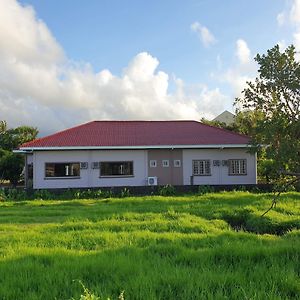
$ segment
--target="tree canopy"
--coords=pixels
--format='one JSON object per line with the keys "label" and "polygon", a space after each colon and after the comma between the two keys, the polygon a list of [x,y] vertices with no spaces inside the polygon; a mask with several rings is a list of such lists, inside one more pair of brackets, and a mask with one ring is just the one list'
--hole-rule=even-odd
{"label": "tree canopy", "polygon": [[24,159],[21,155],[13,153],[12,150],[24,143],[32,140],[36,138],[38,133],[38,129],[33,127],[27,126],[22,126],[8,129],[7,122],[3,120],[0,123],[0,180],[9,180],[12,184],[16,185],[20,177],[24,164]]}
{"label": "tree canopy", "polygon": [[262,55],[258,54],[255,59],[259,66],[258,75],[254,82],[247,82],[247,86],[243,91],[241,97],[236,99],[235,104],[240,105],[242,109],[263,117],[256,119],[256,125],[251,135],[253,144],[258,148],[262,145],[266,146],[266,159],[272,159],[278,170],[296,172],[300,172],[300,63],[297,59],[296,49],[293,45],[289,46],[284,52],[280,52],[279,46],[277,45]]}

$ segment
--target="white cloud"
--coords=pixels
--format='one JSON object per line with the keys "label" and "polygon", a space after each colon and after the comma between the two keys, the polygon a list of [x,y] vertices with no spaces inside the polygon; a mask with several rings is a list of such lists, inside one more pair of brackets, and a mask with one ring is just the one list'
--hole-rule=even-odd
{"label": "white cloud", "polygon": [[290,11],[290,20],[294,23],[299,24],[300,22],[300,0],[294,0]]}
{"label": "white cloud", "polygon": [[251,58],[251,52],[249,48],[248,47],[247,43],[242,39],[238,39],[236,42],[236,54],[238,58],[240,63],[243,64],[247,64],[250,62]]}
{"label": "white cloud", "polygon": [[246,73],[241,72],[241,70],[237,67],[232,67],[234,68],[229,68],[222,76],[222,80],[230,84],[231,87],[233,92],[233,97],[237,97],[241,96],[241,93],[246,86],[246,82],[249,81],[253,81],[254,77]]}
{"label": "white cloud", "polygon": [[[282,24],[287,24],[292,28],[293,32],[292,36],[293,38],[292,42],[295,46],[298,51],[300,50],[300,0],[292,0],[288,2],[288,6],[285,10],[278,14],[277,18],[277,22],[279,26],[284,25]],[[284,40],[277,42],[280,47],[281,51],[282,51],[286,48],[286,44]],[[297,55],[298,60],[300,58],[298,54]]]}
{"label": "white cloud", "polygon": [[201,41],[205,47],[208,47],[217,42],[214,36],[209,30],[208,28],[204,26],[197,22],[193,22],[195,23],[191,24],[191,30],[196,33]]}
{"label": "white cloud", "polygon": [[282,12],[278,14],[277,17],[277,23],[279,26],[283,26],[286,20],[285,12]]}
{"label": "white cloud", "polygon": [[[128,64],[121,76],[116,76],[106,69],[95,73],[91,65],[73,62],[66,57],[62,48],[55,39],[43,21],[37,19],[33,8],[29,6],[23,6],[14,0],[0,0],[0,119],[6,119],[11,127],[23,124],[37,126],[43,134],[48,133],[94,119],[184,119],[199,119],[204,116],[214,116],[216,111],[222,111],[225,102],[229,100],[217,89],[210,90],[204,85],[200,85],[195,88],[186,87],[181,79],[175,79],[176,88],[174,93],[167,92],[170,82],[169,75],[162,71],[157,71],[159,64],[158,59],[145,52],[137,54]],[[214,39],[208,34],[204,35],[207,43],[211,43]]]}
{"label": "white cloud", "polygon": [[279,47],[280,51],[284,51],[286,49],[287,45],[285,40],[284,39],[277,42],[277,43]]}
{"label": "white cloud", "polygon": [[41,66],[48,66],[56,62],[62,61],[63,57],[63,51],[54,38],[46,26],[41,20],[37,20],[33,8],[29,6],[24,7],[15,1],[9,0],[0,0],[0,58],[10,63],[16,63],[21,62],[34,67]]}
{"label": "white cloud", "polygon": [[246,42],[242,39],[236,40],[236,45],[235,54],[238,58],[236,64],[229,67],[225,70],[222,73],[221,69],[218,74],[213,74],[213,77],[222,82],[229,84],[230,88],[231,88],[232,98],[239,97],[241,96],[241,93],[247,85],[246,82],[254,80],[257,70],[257,66],[255,62],[251,57],[251,51]]}

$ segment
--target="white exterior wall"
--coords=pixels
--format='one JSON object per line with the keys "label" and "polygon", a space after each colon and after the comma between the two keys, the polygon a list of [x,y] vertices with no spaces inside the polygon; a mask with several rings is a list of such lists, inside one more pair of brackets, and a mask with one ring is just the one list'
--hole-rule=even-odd
{"label": "white exterior wall", "polygon": [[[34,151],[33,158],[33,189],[52,188],[77,188],[123,186],[143,186],[147,185],[148,169],[148,150],[78,150],[74,151]],[[192,175],[192,160],[211,160],[211,176],[194,176],[193,181],[194,185],[213,185],[242,184],[255,184],[257,179],[256,170],[256,155],[247,153],[246,149],[183,149],[182,163],[183,171],[183,185],[190,185],[190,178]],[[45,163],[49,162],[88,162],[88,169],[80,169],[80,178],[67,178],[65,179],[45,178]],[[91,168],[92,162],[99,162],[102,161],[133,161],[134,177],[99,178],[100,170]],[[213,166],[213,160],[227,160],[230,159],[247,159],[247,175],[233,176],[228,175],[228,166]]]}
{"label": "white exterior wall", "polygon": [[[117,186],[141,186],[146,185],[146,180],[148,175],[147,170],[147,151],[143,150],[112,150],[108,151],[102,150],[86,150],[84,151],[35,151],[33,155],[33,163],[34,189],[51,188],[75,188],[94,187]],[[133,161],[134,176],[125,178],[120,177],[116,178],[99,178],[100,170],[91,168],[92,162],[98,162],[101,161]],[[51,162],[88,162],[88,169],[80,169],[80,178],[67,178],[65,179],[45,178],[45,164]]]}
{"label": "white exterior wall", "polygon": [[[256,161],[256,155],[248,153],[246,149],[187,149],[183,151],[183,179],[184,185],[190,185],[191,183],[190,179],[193,174],[192,163],[193,160],[211,160],[211,176],[194,176],[193,181],[194,185],[216,185],[239,184],[257,184]],[[220,166],[213,166],[213,160],[227,160],[230,159],[247,159],[247,175],[228,175],[228,166],[222,166],[222,162]]]}

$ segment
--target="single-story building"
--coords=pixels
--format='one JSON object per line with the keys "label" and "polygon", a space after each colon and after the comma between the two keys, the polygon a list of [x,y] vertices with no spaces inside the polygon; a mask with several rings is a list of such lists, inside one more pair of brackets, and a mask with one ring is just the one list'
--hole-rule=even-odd
{"label": "single-story building", "polygon": [[26,186],[32,185],[34,189],[69,188],[86,188],[124,186],[171,185],[202,185],[255,184],[257,180],[256,161],[256,154],[250,153],[249,137],[211,126],[195,121],[93,121],[23,144],[17,151],[25,154],[26,160]]}

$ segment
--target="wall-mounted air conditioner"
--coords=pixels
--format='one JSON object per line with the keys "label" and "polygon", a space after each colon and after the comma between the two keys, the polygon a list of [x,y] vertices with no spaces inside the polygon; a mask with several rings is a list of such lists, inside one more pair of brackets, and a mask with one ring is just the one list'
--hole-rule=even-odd
{"label": "wall-mounted air conditioner", "polygon": [[157,184],[157,177],[148,177],[147,183],[148,181],[148,186],[156,186]]}

